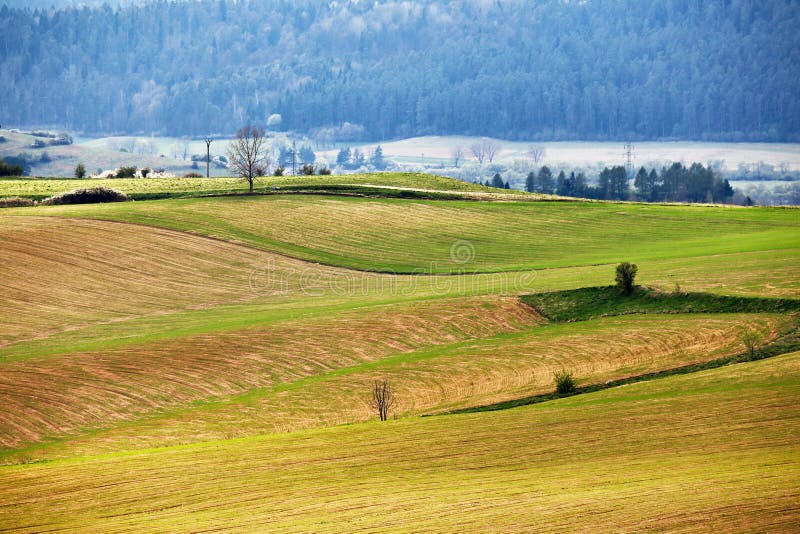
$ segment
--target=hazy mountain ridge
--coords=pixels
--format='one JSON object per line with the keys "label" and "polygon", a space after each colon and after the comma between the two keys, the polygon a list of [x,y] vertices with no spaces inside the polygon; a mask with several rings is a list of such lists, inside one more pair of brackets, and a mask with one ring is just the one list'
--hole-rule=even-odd
{"label": "hazy mountain ridge", "polygon": [[0,6],[5,5],[10,8],[50,9],[53,8],[58,9],[87,6],[90,7],[98,7],[106,4],[112,6],[117,6],[130,5],[145,2],[149,0],[3,0],[0,4]]}
{"label": "hazy mountain ridge", "polygon": [[[229,133],[248,120],[263,124],[271,113],[281,114],[284,128],[315,132],[321,136],[381,139],[434,134],[488,135],[512,139],[687,139],[792,141],[800,139],[800,103],[793,95],[800,94],[800,17],[794,1],[754,3],[743,0],[699,2],[686,0],[648,5],[630,0],[511,2],[354,2],[201,0],[196,2],[154,2],[128,8],[68,9],[36,14],[30,10],[0,9],[0,64],[2,68],[0,114],[3,124],[50,125],[90,132],[133,132],[171,134]],[[337,128],[347,122],[356,125],[344,132]]]}

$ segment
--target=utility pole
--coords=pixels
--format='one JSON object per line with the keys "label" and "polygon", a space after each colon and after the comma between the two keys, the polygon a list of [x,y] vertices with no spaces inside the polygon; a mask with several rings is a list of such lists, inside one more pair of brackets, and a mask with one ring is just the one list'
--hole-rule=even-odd
{"label": "utility pole", "polygon": [[296,143],[297,142],[293,141],[292,146],[292,175],[296,177]]}
{"label": "utility pole", "polygon": [[207,136],[204,140],[207,146],[207,178],[210,177],[210,145],[213,141],[213,139]]}
{"label": "utility pole", "polygon": [[624,145],[624,156],[626,161],[625,165],[627,176],[630,179],[633,175],[633,159],[634,145],[629,142]]}

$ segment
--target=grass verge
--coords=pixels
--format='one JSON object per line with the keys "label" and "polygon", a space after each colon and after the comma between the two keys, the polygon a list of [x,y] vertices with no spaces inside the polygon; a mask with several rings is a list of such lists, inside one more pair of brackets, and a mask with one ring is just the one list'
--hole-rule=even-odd
{"label": "grass verge", "polygon": [[[630,296],[621,296],[615,287],[593,287],[573,290],[524,296],[522,300],[532,306],[541,314],[554,322],[573,322],[618,315],[658,313],[791,313],[800,311],[800,301],[792,299],[778,299],[724,296],[701,293],[665,293],[639,288]],[[800,322],[796,318],[770,342],[754,350],[673,368],[608,381],[601,384],[592,384],[576,387],[571,394],[546,393],[485,405],[449,411],[445,414],[471,413],[502,410],[554,400],[562,397],[588,393],[618,386],[723,367],[727,365],[759,360],[793,352],[800,351]]]}
{"label": "grass verge", "polygon": [[582,288],[573,290],[524,295],[522,300],[552,322],[569,322],[590,320],[595,318],[628,314],[659,313],[789,313],[800,311],[800,300],[794,299],[729,296],[697,292],[667,292],[639,287],[629,296],[621,295],[615,286]]}

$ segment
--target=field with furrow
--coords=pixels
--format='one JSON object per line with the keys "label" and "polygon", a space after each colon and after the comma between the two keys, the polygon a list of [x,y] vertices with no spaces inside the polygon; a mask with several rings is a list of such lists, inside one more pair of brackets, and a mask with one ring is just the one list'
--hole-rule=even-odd
{"label": "field with furrow", "polygon": [[75,432],[79,429],[133,418],[157,409],[174,408],[190,402],[244,393],[252,388],[274,386],[365,362],[374,361],[389,354],[520,330],[542,322],[534,311],[514,298],[492,297],[461,299],[442,299],[353,311],[315,320],[299,320],[280,323],[270,327],[194,336],[112,350],[54,355],[0,363],[0,399],[9,408],[0,414],[0,444],[7,448]]}
{"label": "field with furrow", "polygon": [[[112,184],[132,188],[136,202],[1,209],[0,218],[0,530],[7,531],[417,531],[642,531],[655,530],[788,531],[798,524],[800,392],[800,214],[798,210],[544,200],[521,193],[505,196],[483,187],[418,174],[264,179],[259,195],[240,195],[243,184],[232,179],[180,181],[121,180]],[[37,198],[73,182],[0,180],[0,190]],[[371,388],[384,381],[394,395],[387,421],[378,421]],[[639,266],[630,292],[614,287],[616,265],[626,260]],[[555,371],[571,372],[574,382],[556,390]]]}
{"label": "field with furrow", "polygon": [[312,261],[359,269],[401,273],[476,272],[532,269],[630,261],[658,260],[737,252],[800,248],[800,218],[796,209],[741,209],[737,208],[564,202],[486,202],[401,200],[279,195],[273,196],[202,198],[79,206],[52,206],[6,210],[10,214],[31,214],[95,218],[142,223],[195,232],[255,246]]}
{"label": "field with furrow", "polygon": [[709,530],[722,531],[792,531],[800,520],[800,467],[796,435],[800,412],[800,353],[633,385],[506,411],[363,424],[37,464],[0,467],[0,528],[12,531],[72,530],[120,531],[125,530],[194,531],[220,529],[292,531],[467,530],[562,531],[575,529],[641,531]]}
{"label": "field with furrow", "polygon": [[[470,406],[486,404],[552,391],[554,371],[564,368],[573,370],[581,383],[597,383],[708,360],[743,351],[738,334],[744,327],[755,328],[766,343],[787,320],[777,315],[657,315],[612,317],[596,321],[535,327],[537,320],[532,317],[527,326],[494,325],[495,334],[489,334],[493,315],[515,313],[497,306],[486,313],[484,331],[465,336],[448,337],[449,342],[436,346],[437,332],[428,326],[453,326],[442,318],[433,323],[408,330],[409,334],[429,333],[425,342],[401,341],[405,334],[384,326],[385,336],[398,340],[396,345],[387,347],[356,332],[368,330],[369,325],[342,323],[340,332],[348,332],[338,344],[327,349],[331,357],[324,365],[312,356],[320,347],[309,346],[301,357],[296,356],[297,347],[286,341],[276,349],[271,371],[284,373],[270,385],[250,384],[252,391],[191,406],[160,410],[151,416],[110,426],[107,430],[60,441],[22,457],[52,457],[177,444],[195,440],[221,439],[271,432],[283,432],[362,421],[372,417],[369,401],[369,387],[376,378],[388,378],[397,390],[396,416],[419,415]],[[82,397],[84,405],[99,405],[108,392],[101,388]],[[300,369],[279,369],[289,364],[278,360],[282,352]],[[249,354],[244,363],[229,362],[232,368],[248,365],[256,357]],[[297,335],[298,330],[274,332],[284,337]],[[207,376],[195,377],[207,384],[215,380]],[[462,316],[462,324],[469,329],[470,317]],[[272,346],[253,353],[270,354]],[[19,461],[18,455],[9,455],[7,461]],[[267,374],[255,367],[247,372]],[[408,315],[406,325],[414,322]]]}
{"label": "field with furrow", "polygon": [[[307,263],[249,248],[163,229],[85,220],[25,217],[12,219],[0,218],[0,263],[3,312],[0,316],[0,347],[24,339],[38,338],[91,325],[235,302],[245,302],[277,292],[298,291],[301,273],[310,268]],[[251,286],[254,275],[266,270],[281,283],[254,291]],[[314,272],[315,280],[324,282],[345,275],[343,270],[316,266]]]}

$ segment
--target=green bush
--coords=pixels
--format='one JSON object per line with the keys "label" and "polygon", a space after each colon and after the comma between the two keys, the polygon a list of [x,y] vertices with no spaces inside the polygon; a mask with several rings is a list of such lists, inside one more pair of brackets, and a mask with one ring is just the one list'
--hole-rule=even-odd
{"label": "green bush", "polygon": [[319,175],[331,175],[331,171],[329,168],[325,167],[319,169]]}
{"label": "green bush", "polygon": [[134,165],[130,167],[121,167],[116,171],[115,176],[117,178],[134,178],[137,169]]}
{"label": "green bush", "polygon": [[74,174],[75,178],[79,179],[83,179],[86,175],[86,171],[85,167],[82,163],[78,163],[78,164],[75,169]]}
{"label": "green bush", "polygon": [[615,278],[616,284],[620,292],[625,295],[632,295],[634,287],[634,282],[638,269],[637,265],[627,262],[622,262],[616,268],[616,274]]}
{"label": "green bush", "polygon": [[755,350],[757,346],[761,340],[761,336],[755,330],[748,328],[743,331],[741,335],[741,339],[751,358],[753,358],[755,354]]}
{"label": "green bush", "polygon": [[554,372],[553,376],[556,387],[556,391],[558,395],[568,395],[574,393],[576,390],[576,383],[573,374],[569,371],[563,369],[558,371]]}
{"label": "green bush", "polygon": [[285,171],[284,167],[280,166],[276,167],[273,173],[273,176],[279,177],[284,175],[284,171]]}

